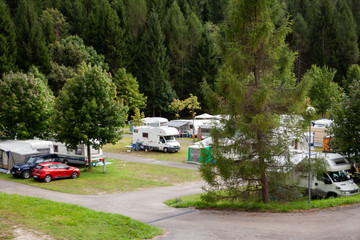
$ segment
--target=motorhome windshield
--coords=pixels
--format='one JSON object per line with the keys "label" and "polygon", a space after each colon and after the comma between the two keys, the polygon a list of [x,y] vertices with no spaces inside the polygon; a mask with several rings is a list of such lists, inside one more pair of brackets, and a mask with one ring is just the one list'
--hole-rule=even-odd
{"label": "motorhome windshield", "polygon": [[164,137],[167,142],[171,141],[175,141],[175,137],[173,136],[166,136]]}
{"label": "motorhome windshield", "polygon": [[333,181],[334,182],[339,182],[348,181],[349,179],[349,178],[346,172],[342,170],[340,171],[334,172],[330,172],[328,173],[331,178]]}

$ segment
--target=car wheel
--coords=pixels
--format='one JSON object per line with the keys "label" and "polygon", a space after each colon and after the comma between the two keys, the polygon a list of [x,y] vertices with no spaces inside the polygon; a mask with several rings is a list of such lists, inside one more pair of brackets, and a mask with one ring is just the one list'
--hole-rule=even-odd
{"label": "car wheel", "polygon": [[337,194],[333,193],[328,193],[326,197],[327,198],[336,198],[337,196]]}
{"label": "car wheel", "polygon": [[49,175],[46,175],[44,178],[44,182],[49,183],[52,179],[53,178]]}
{"label": "car wheel", "polygon": [[165,154],[166,153],[168,152],[168,148],[164,148],[163,150]]}
{"label": "car wheel", "polygon": [[68,160],[64,160],[64,162],[63,163],[67,165],[68,165]]}
{"label": "car wheel", "polygon": [[78,178],[78,173],[77,172],[73,172],[71,176],[71,178],[75,179]]}
{"label": "car wheel", "polygon": [[30,178],[31,174],[32,173],[28,170],[25,170],[22,174],[22,178],[25,179],[26,179]]}

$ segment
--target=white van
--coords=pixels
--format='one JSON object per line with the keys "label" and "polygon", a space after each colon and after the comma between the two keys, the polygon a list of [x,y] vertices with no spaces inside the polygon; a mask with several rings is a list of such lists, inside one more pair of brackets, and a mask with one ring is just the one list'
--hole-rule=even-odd
{"label": "white van", "polygon": [[[88,163],[87,146],[84,144],[79,144],[76,149],[71,149],[66,147],[65,143],[57,142],[53,141],[53,153],[57,154],[62,162],[66,164],[87,165]],[[94,166],[98,163],[103,161],[103,153],[101,149],[97,150],[91,147],[91,162]]]}
{"label": "white van", "polygon": [[154,150],[168,152],[178,152],[180,149],[180,145],[178,141],[173,137],[179,135],[177,128],[162,126],[158,127],[144,126],[134,128],[133,135],[133,147],[136,151],[142,149],[148,151]]}
{"label": "white van", "polygon": [[[342,155],[334,153],[318,153],[310,157],[315,158],[324,159],[326,166],[326,172],[321,175],[315,176],[315,173],[310,180],[311,196],[316,197],[324,197],[351,196],[359,193],[359,189],[357,185],[351,180],[347,173],[347,171],[351,169],[351,166],[348,160]],[[308,188],[308,175],[301,175],[300,182],[300,187]],[[308,161],[308,158],[305,158],[301,161]]]}

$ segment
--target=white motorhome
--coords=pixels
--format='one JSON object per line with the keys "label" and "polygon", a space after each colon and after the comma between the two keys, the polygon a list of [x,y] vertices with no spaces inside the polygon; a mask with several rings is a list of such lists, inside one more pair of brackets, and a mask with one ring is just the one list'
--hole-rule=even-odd
{"label": "white motorhome", "polygon": [[[76,149],[71,149],[66,147],[65,143],[57,142],[53,141],[53,153],[57,154],[63,163],[67,164],[86,165],[88,164],[88,160],[87,147],[85,144],[79,144]],[[98,163],[103,161],[103,153],[101,149],[97,150],[91,147],[91,162],[94,166]]]}
{"label": "white motorhome", "polygon": [[133,147],[137,150],[143,149],[147,151],[155,150],[167,152],[178,152],[180,149],[180,145],[178,141],[173,137],[179,135],[178,129],[171,127],[162,126],[160,127],[142,126],[134,128],[133,135]]}
{"label": "white motorhome", "polygon": [[[324,197],[351,196],[359,193],[359,189],[357,185],[351,180],[347,173],[347,171],[351,169],[351,166],[348,160],[342,155],[334,153],[318,153],[310,157],[313,158],[318,158],[325,161],[326,167],[326,172],[321,175],[316,176],[315,174],[310,178],[310,182],[311,196],[318,197]],[[299,184],[301,187],[308,188],[308,176],[307,174],[301,175]],[[308,161],[308,158],[303,155],[303,161]]]}

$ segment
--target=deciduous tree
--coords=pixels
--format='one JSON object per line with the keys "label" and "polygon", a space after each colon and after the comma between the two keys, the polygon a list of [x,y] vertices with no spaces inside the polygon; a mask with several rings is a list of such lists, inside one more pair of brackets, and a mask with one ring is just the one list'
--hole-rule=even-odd
{"label": "deciduous tree", "polygon": [[0,81],[0,121],[2,125],[2,138],[11,139],[30,139],[36,137],[42,138],[50,135],[51,131],[49,128],[51,118],[53,111],[54,96],[48,86],[45,78],[37,69],[33,67],[28,74],[18,72],[5,74]]}
{"label": "deciduous tree", "polygon": [[94,66],[83,64],[80,67],[76,76],[68,81],[67,81],[56,102],[56,114],[54,118],[54,126],[56,133],[56,138],[70,147],[74,149],[79,144],[85,144],[87,147],[89,168],[91,169],[91,153],[90,148],[91,146],[99,150],[104,144],[109,143],[115,144],[122,137],[122,133],[119,129],[125,124],[127,108],[122,106],[116,98],[116,88],[108,73],[98,66]]}

